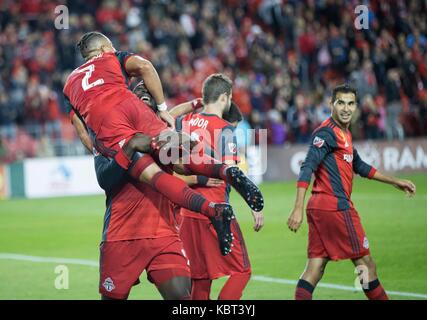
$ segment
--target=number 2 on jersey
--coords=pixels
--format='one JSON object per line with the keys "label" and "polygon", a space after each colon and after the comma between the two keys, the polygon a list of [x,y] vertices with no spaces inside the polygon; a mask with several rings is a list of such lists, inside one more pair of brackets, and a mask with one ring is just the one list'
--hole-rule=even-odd
{"label": "number 2 on jersey", "polygon": [[91,83],[89,83],[89,79],[94,71],[95,71],[95,66],[96,65],[92,64],[86,67],[79,70],[79,72],[85,72],[85,75],[82,80],[82,87],[84,91],[86,91],[91,88],[104,83],[104,80],[101,78]]}

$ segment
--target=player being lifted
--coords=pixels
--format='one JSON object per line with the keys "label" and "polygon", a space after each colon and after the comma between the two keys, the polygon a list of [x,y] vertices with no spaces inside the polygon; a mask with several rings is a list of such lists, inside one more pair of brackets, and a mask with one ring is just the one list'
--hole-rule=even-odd
{"label": "player being lifted", "polygon": [[[82,37],[77,46],[86,62],[70,74],[64,87],[64,94],[69,104],[70,116],[74,125],[82,132],[87,129],[98,152],[110,158],[119,153],[121,159],[126,160],[124,153],[120,153],[121,147],[138,132],[154,138],[167,129],[167,125],[157,117],[155,113],[128,89],[128,77],[142,78],[147,88],[155,100],[158,107],[160,117],[173,126],[173,119],[168,113],[160,80],[156,71],[149,61],[137,55],[116,51],[111,42],[106,36],[98,32],[89,32]],[[182,180],[162,171],[149,154],[144,154],[134,162],[128,173],[137,180],[148,183],[159,192],[176,204],[220,221],[217,229],[221,250],[224,255],[229,252],[231,240],[230,223],[233,217],[232,207],[224,203],[219,204],[211,202],[195,191],[190,189]],[[185,162],[175,163],[174,170],[182,174],[194,174],[221,179],[231,184],[254,211],[261,211],[263,207],[263,200],[260,190],[243,173],[240,169],[223,164],[205,155],[202,161],[195,161],[190,153]],[[229,104],[232,98],[223,93],[219,98]],[[88,140],[82,135],[82,141]]]}
{"label": "player being lifted", "polygon": [[352,143],[352,135],[348,129],[353,115],[357,107],[357,91],[348,85],[341,85],[334,88],[330,105],[332,112],[332,116],[321,124],[313,133],[308,153],[302,165],[297,184],[297,192],[295,204],[287,223],[290,230],[296,232],[299,228],[303,220],[304,198],[314,172],[315,177],[312,193],[307,205],[307,218],[309,230],[308,249],[308,259],[306,267],[297,284],[295,295],[296,300],[310,300],[317,284],[321,279],[328,262],[346,259],[351,259],[358,271],[364,293],[371,300],[384,300],[388,298],[378,279],[376,271],[376,266],[370,254],[368,241],[361,223],[360,218],[352,203],[351,199],[353,172],[363,177],[390,184],[410,195],[415,195],[416,186],[410,181],[384,175],[363,161],[358,154]]}

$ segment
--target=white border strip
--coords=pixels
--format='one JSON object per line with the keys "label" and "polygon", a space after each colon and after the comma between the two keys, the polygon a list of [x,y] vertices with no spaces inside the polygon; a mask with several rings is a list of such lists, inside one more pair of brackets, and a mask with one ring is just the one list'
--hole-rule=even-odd
{"label": "white border strip", "polygon": [[[97,261],[81,259],[65,258],[44,257],[36,256],[32,256],[19,254],[9,253],[0,253],[0,260],[13,260],[33,262],[46,263],[71,264],[88,266],[93,267],[97,267],[100,265]],[[288,279],[276,278],[265,276],[255,275],[250,278],[256,281],[274,283],[284,284],[289,285],[296,285],[298,281]],[[348,286],[325,283],[319,283],[318,287],[354,292],[361,291],[353,287]],[[427,294],[423,294],[407,292],[393,291],[386,291],[387,294],[392,295],[427,299]]]}

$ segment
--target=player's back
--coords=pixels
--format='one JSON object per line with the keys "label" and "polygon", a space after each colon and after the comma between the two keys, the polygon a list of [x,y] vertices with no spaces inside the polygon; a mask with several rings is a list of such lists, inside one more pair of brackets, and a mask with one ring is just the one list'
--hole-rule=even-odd
{"label": "player's back", "polygon": [[337,125],[333,119],[329,118],[322,123],[313,133],[312,147],[317,148],[330,148],[328,152],[314,173],[315,179],[313,184],[312,195],[309,201],[307,208],[313,209],[336,210],[345,210],[354,207],[351,199],[353,176],[353,148],[351,132],[347,129],[343,129]]}
{"label": "player's back", "polygon": [[80,114],[91,129],[97,132],[102,122],[103,117],[108,114],[109,110],[122,101],[130,98],[137,99],[135,95],[128,89],[127,76],[123,66],[126,61],[122,61],[124,52],[107,52],[96,56],[86,62],[71,73],[67,79],[63,92],[68,99],[74,110]]}
{"label": "player's back", "polygon": [[[202,112],[200,113],[191,113],[177,120],[177,130],[181,130],[189,134],[194,138],[199,139],[201,148],[200,151],[217,160],[223,162],[228,159],[238,161],[237,150],[237,146],[234,133],[235,128],[228,122],[214,114],[209,114]],[[225,183],[219,186],[209,187],[195,185],[193,188],[202,194],[211,201],[218,202],[228,202],[228,198],[230,190],[230,186]],[[183,215],[202,219],[206,217],[199,214],[183,209],[182,210]]]}

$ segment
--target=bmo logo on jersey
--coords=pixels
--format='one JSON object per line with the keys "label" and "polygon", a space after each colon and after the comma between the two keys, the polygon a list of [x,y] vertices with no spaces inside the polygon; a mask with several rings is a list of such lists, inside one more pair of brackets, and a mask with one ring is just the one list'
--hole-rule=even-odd
{"label": "bmo logo on jersey", "polygon": [[325,140],[317,136],[316,136],[313,141],[313,145],[317,147],[317,148],[321,148],[324,145],[325,141]]}
{"label": "bmo logo on jersey", "polygon": [[207,124],[208,126],[209,121],[201,118],[192,118],[189,122],[190,126],[193,126],[198,127],[203,129],[207,129]]}
{"label": "bmo logo on jersey", "polygon": [[343,157],[343,159],[349,163],[352,163],[353,161],[353,154],[344,154]]}

